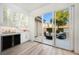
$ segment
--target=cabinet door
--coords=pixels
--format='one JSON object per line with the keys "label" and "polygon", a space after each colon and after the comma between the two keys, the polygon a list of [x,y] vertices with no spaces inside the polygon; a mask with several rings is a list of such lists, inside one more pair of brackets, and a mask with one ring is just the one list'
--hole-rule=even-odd
{"label": "cabinet door", "polygon": [[27,42],[26,41],[26,37],[25,39],[26,34],[22,33],[21,34],[21,43]]}
{"label": "cabinet door", "polygon": [[26,38],[28,42],[29,39],[29,32],[26,32]]}
{"label": "cabinet door", "polygon": [[18,35],[14,35],[14,46],[20,44],[20,34],[16,34]]}
{"label": "cabinet door", "polygon": [[24,32],[22,33],[21,34],[21,43],[23,43],[29,40],[29,33],[28,32]]}
{"label": "cabinet door", "polygon": [[2,43],[1,41],[2,45],[2,51],[11,47],[12,47],[12,36],[3,36],[1,39]]}

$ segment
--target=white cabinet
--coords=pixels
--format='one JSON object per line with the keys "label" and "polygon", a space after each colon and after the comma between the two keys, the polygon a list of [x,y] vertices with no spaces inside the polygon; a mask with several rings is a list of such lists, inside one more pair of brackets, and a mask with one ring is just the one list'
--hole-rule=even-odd
{"label": "white cabinet", "polygon": [[21,35],[21,43],[23,43],[29,40],[29,32],[22,32]]}

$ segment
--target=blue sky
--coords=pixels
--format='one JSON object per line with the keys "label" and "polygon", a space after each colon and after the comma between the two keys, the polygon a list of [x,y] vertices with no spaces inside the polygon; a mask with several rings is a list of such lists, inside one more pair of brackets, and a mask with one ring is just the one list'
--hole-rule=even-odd
{"label": "blue sky", "polygon": [[43,21],[45,18],[47,24],[48,23],[49,23],[51,18],[55,17],[54,16],[54,13],[50,12],[43,14]]}

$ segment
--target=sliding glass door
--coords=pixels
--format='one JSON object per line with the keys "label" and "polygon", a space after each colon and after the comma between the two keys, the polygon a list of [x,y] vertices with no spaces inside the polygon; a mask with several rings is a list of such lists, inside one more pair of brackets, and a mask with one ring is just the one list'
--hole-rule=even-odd
{"label": "sliding glass door", "polygon": [[73,19],[74,15],[73,17],[74,8],[72,5],[71,7],[57,11],[53,12],[51,12],[43,14],[42,18],[43,22],[42,20],[43,24],[43,32],[44,36],[43,34],[44,38],[42,41],[43,43],[51,45],[57,47],[69,50],[73,50],[73,43],[74,45],[73,40],[73,21],[74,17]]}
{"label": "sliding glass door", "polygon": [[59,11],[56,11],[55,14],[55,23],[57,28],[56,29],[55,34],[56,32],[55,39],[55,45],[56,47],[63,48],[69,50],[73,50],[73,16],[74,18],[73,13],[73,6],[70,7]]}
{"label": "sliding glass door", "polygon": [[61,48],[65,48],[65,49],[69,48],[69,11],[67,10],[60,10],[62,11],[58,11],[54,14],[56,14],[55,18],[56,22],[56,28],[57,26],[56,31],[56,40],[55,43],[56,41],[56,46]]}
{"label": "sliding glass door", "polygon": [[[37,37],[36,41],[49,45],[61,48],[69,50],[73,50],[73,21],[74,17],[73,19],[74,15],[73,17],[74,8],[72,5],[71,7],[64,9],[52,12],[48,12],[43,14],[39,17],[36,18],[36,31],[37,29],[36,33],[36,37]],[[41,33],[41,35],[38,34]]]}

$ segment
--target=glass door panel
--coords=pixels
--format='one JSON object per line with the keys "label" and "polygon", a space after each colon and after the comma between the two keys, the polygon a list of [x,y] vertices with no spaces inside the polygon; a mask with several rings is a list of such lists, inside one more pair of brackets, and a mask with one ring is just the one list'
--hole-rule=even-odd
{"label": "glass door panel", "polygon": [[66,50],[71,50],[71,46],[70,33],[70,29],[71,31],[70,26],[73,25],[69,23],[72,23],[69,21],[73,19],[69,18],[71,17],[69,9],[65,9],[60,11],[55,12],[55,16],[56,26],[57,27],[56,30],[56,37],[55,35],[56,39],[55,41],[56,45],[54,46],[61,48],[68,49]]}
{"label": "glass door panel", "polygon": [[54,26],[53,22],[54,18],[54,13],[50,12],[43,14],[42,18],[43,22],[42,20],[43,24],[42,22],[43,26],[43,41],[42,42],[49,45],[54,45]]}

